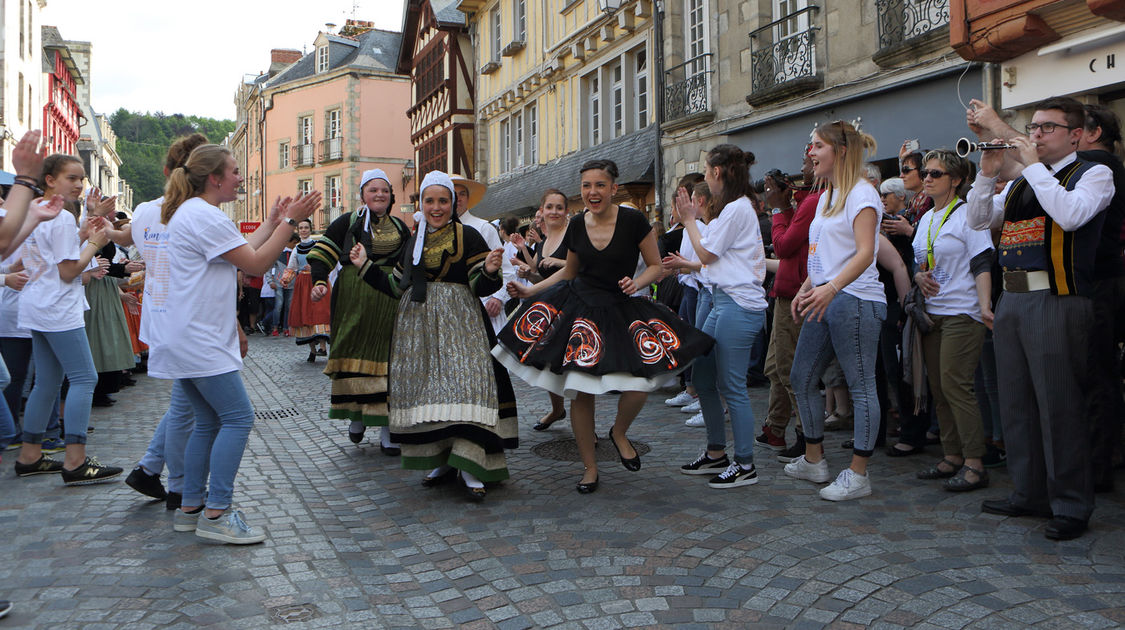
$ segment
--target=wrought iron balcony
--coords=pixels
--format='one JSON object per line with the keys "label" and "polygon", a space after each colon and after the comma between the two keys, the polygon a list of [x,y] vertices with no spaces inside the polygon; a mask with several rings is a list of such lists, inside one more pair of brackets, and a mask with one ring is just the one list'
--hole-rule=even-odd
{"label": "wrought iron balcony", "polygon": [[821,28],[811,24],[813,15],[820,7],[810,5],[751,32],[752,92],[746,99],[752,104],[793,92],[818,87],[823,82],[818,70],[816,51],[816,33]]}
{"label": "wrought iron balcony", "polygon": [[663,114],[664,122],[672,121],[712,112],[710,96],[710,84],[713,71],[711,67],[712,53],[705,53],[669,69],[665,73],[664,104]]}
{"label": "wrought iron balcony", "polygon": [[342,137],[324,139],[320,141],[320,148],[321,162],[328,162],[341,160],[343,155],[342,144]]}
{"label": "wrought iron balcony", "polygon": [[875,0],[878,14],[879,49],[890,48],[931,32],[949,24],[950,15],[949,0]]}
{"label": "wrought iron balcony", "polygon": [[310,143],[310,144],[296,145],[296,157],[295,166],[301,167],[308,166],[312,166],[315,162],[315,157],[314,144]]}

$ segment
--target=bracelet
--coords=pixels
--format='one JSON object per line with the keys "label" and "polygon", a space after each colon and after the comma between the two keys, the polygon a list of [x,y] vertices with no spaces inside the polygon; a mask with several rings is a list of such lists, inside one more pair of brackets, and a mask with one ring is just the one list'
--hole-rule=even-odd
{"label": "bracelet", "polygon": [[13,181],[13,185],[23,186],[29,189],[36,195],[41,197],[44,195],[44,191],[36,185],[38,182],[22,180],[17,178]]}
{"label": "bracelet", "polygon": [[826,283],[831,286],[837,294],[840,292],[840,289],[835,285],[833,280],[830,280]]}

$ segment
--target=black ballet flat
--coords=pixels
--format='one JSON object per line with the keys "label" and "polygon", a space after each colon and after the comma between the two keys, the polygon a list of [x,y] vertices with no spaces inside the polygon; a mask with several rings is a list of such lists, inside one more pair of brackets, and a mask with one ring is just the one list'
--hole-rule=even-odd
{"label": "black ballet flat", "polygon": [[401,453],[401,448],[397,447],[387,447],[380,444],[380,450],[383,455],[388,456],[399,456]]}
{"label": "black ballet flat", "polygon": [[561,415],[547,422],[537,422],[532,428],[536,431],[543,431],[547,429],[551,426],[556,422],[565,418],[566,416],[565,410]]}
{"label": "black ballet flat", "polygon": [[310,363],[314,363],[316,360],[317,355],[315,351],[311,351],[308,357],[307,357],[306,361]]}
{"label": "black ballet flat", "polygon": [[589,483],[580,482],[576,484],[576,489],[579,494],[590,494],[596,491],[599,485],[599,478],[594,478],[596,479]]}
{"label": "black ballet flat", "polygon": [[421,482],[424,487],[433,487],[438,486],[450,481],[457,472],[453,467],[448,470],[434,477],[429,476],[425,476]]}
{"label": "black ballet flat", "polygon": [[482,502],[485,498],[487,494],[487,490],[484,487],[478,488],[469,487],[463,476],[458,475],[458,479],[460,482],[466,493],[467,498],[471,501],[477,503]]}
{"label": "black ballet flat", "polygon": [[[635,472],[641,470],[641,462],[639,453],[632,458],[626,458],[622,455],[621,451],[613,437],[613,427],[609,431],[608,437],[618,454],[622,464],[627,470]],[[626,438],[627,442],[632,446],[631,442]]]}

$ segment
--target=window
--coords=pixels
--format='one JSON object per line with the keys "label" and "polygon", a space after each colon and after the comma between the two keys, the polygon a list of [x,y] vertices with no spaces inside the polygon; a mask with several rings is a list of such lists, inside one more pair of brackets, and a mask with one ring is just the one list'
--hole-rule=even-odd
{"label": "window", "polygon": [[527,108],[527,123],[529,132],[528,143],[529,150],[528,153],[528,162],[533,165],[538,164],[538,133],[537,104],[534,103]]}
{"label": "window", "polygon": [[[25,59],[25,41],[27,38],[25,34],[25,27],[26,13],[25,4],[22,0],[20,1],[19,50],[20,58]],[[21,99],[22,97],[22,88],[21,90]]]}
{"label": "window", "polygon": [[[775,41],[779,41],[805,31],[809,28],[808,12],[781,22],[774,29]],[[774,0],[774,20],[780,20],[802,9],[806,8],[808,0]]]}
{"label": "window", "polygon": [[648,79],[647,52],[644,48],[635,53],[635,67],[633,93],[634,101],[634,109],[636,113],[635,129],[639,130],[645,128],[648,124],[649,115],[648,108]]}
{"label": "window", "polygon": [[501,166],[501,172],[506,172],[510,171],[512,167],[511,150],[511,126],[509,120],[503,120],[500,124],[500,136],[502,161]]}
{"label": "window", "polygon": [[[19,73],[18,78],[18,118],[21,125],[24,121],[24,77],[23,73]],[[30,103],[28,103],[28,104],[30,108]]]}
{"label": "window", "polygon": [[32,4],[32,0],[28,0],[27,5],[28,5],[27,24],[27,31],[29,35],[27,39],[27,50],[29,59],[34,57],[33,43],[33,38],[30,34],[34,33],[33,28],[34,9]]}
{"label": "window", "polygon": [[625,106],[624,99],[623,74],[621,62],[613,66],[611,70],[612,82],[611,90],[612,96],[612,129],[611,138],[615,138],[624,135],[625,117],[624,110]]}
{"label": "window", "polygon": [[444,78],[444,70],[442,62],[444,58],[445,46],[441,43],[431,46],[430,51],[424,54],[417,67],[415,76],[416,94],[416,101],[421,101],[441,85]]}
{"label": "window", "polygon": [[513,0],[513,41],[520,42],[526,41],[526,0]]}
{"label": "window", "polygon": [[298,189],[301,194],[306,194],[312,192],[312,179],[303,179],[298,181]]}
{"label": "window", "polygon": [[325,72],[329,67],[329,45],[322,45],[317,48],[316,56],[317,72]]}
{"label": "window", "polygon": [[329,208],[337,209],[341,207],[342,201],[341,176],[331,176],[326,178],[327,198]]}
{"label": "window", "polygon": [[[685,13],[685,59],[690,61],[706,53],[707,49],[707,31],[705,18],[706,4],[704,0],[686,0]],[[689,75],[694,75],[704,70],[703,60],[699,59],[691,63],[688,69]]]}
{"label": "window", "polygon": [[311,116],[304,116],[299,118],[299,135],[302,145],[310,145],[313,141],[313,120]]}
{"label": "window", "polygon": [[326,135],[328,139],[339,138],[342,134],[342,126],[341,109],[335,109],[326,112]]}
{"label": "window", "polygon": [[589,100],[588,104],[589,112],[589,139],[591,146],[595,146],[601,143],[600,124],[600,108],[601,104],[600,91],[600,81],[596,72],[588,80],[588,88]]}
{"label": "window", "polygon": [[523,166],[525,162],[524,147],[524,116],[522,112],[517,112],[512,118],[512,129],[514,145],[515,165],[517,168]]}
{"label": "window", "polygon": [[279,168],[287,168],[289,165],[289,142],[281,142],[279,145]]}
{"label": "window", "polygon": [[501,21],[500,10],[498,6],[492,9],[490,13],[491,35],[492,44],[491,59],[495,62],[499,62],[502,48]]}
{"label": "window", "polygon": [[447,135],[443,134],[434,138],[422,145],[419,149],[419,167],[418,172],[423,173],[427,173],[435,170],[439,170],[443,171],[447,170]]}

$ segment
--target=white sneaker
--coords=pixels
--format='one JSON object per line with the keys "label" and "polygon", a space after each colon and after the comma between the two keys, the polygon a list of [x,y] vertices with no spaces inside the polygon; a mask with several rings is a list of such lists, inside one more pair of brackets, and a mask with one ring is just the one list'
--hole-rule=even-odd
{"label": "white sneaker", "polygon": [[701,427],[705,426],[704,416],[701,412],[694,415],[684,422],[686,426],[695,427]]}
{"label": "white sneaker", "polygon": [[784,466],[784,472],[789,476],[798,479],[802,479],[811,481],[815,483],[822,483],[827,482],[831,478],[828,466],[826,460],[822,459],[815,464],[807,461],[803,454]]}
{"label": "white sneaker", "polygon": [[849,468],[844,468],[833,483],[821,489],[819,493],[822,499],[833,501],[841,501],[864,497],[871,494],[871,488],[868,476],[856,473]]}
{"label": "white sneaker", "polygon": [[695,400],[696,397],[691,395],[686,389],[675,396],[664,401],[667,406],[677,407],[681,407],[690,403]]}
{"label": "white sneaker", "polygon": [[686,413],[692,414],[697,413],[701,411],[701,407],[698,397],[691,402],[680,408],[681,412]]}
{"label": "white sneaker", "polygon": [[241,511],[228,508],[217,519],[199,518],[195,532],[198,537],[236,545],[253,544],[262,542],[267,538],[264,530],[247,525]]}

